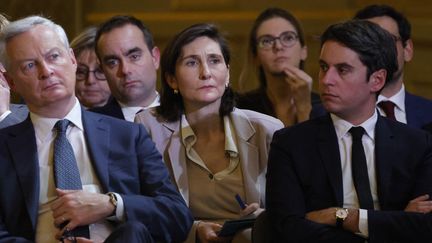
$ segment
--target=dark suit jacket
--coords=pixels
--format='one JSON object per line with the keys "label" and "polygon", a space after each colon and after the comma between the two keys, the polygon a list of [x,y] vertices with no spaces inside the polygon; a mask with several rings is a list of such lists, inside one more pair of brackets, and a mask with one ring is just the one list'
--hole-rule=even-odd
{"label": "dark suit jacket", "polygon": [[[156,241],[167,242],[178,242],[185,239],[192,223],[192,217],[183,199],[172,184],[167,170],[157,149],[143,126],[82,110],[82,117],[86,141],[93,166],[104,192],[110,191],[119,193],[123,199],[126,219],[142,222],[148,229]],[[38,214],[39,196],[39,168],[34,128],[29,118],[23,122],[0,131],[0,242],[11,240],[22,241],[34,241]]]}
{"label": "dark suit jacket", "polygon": [[10,104],[10,108],[11,112],[5,119],[0,122],[0,128],[2,128],[10,126],[18,123],[23,121],[28,115],[28,110],[26,105],[22,104]]}
{"label": "dark suit jacket", "polygon": [[114,117],[120,119],[125,120],[125,118],[120,105],[117,101],[112,95],[109,100],[105,105],[101,107],[97,107],[89,109],[90,111],[106,115]]}
{"label": "dark suit jacket", "polygon": [[[290,242],[365,242],[361,238],[347,231],[330,226],[316,223],[305,219],[305,214],[312,211],[333,207],[343,207],[342,173],[339,149],[335,130],[330,116],[326,115],[306,122],[290,128],[283,129],[275,133],[269,155],[266,203],[270,217],[279,236]],[[432,242],[432,214],[409,213],[403,212],[409,201],[426,193],[432,196],[432,143],[430,135],[423,131],[410,128],[405,125],[379,116],[375,131],[375,162],[378,198],[381,211],[368,210],[368,216],[369,242]]]}
{"label": "dark suit jacket", "polygon": [[418,128],[422,128],[427,124],[432,122],[432,101],[419,96],[414,95],[406,92],[405,97],[405,105],[407,122],[408,126]]}

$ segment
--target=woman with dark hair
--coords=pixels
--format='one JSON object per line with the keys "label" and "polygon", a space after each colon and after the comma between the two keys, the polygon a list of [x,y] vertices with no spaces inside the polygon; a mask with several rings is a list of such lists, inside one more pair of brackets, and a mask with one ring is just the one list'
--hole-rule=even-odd
{"label": "woman with dark hair", "polygon": [[[259,88],[239,95],[237,99],[237,107],[256,111],[273,116],[281,120],[286,127],[309,119],[314,104],[319,104],[320,100],[317,94],[311,93],[312,79],[304,70],[304,62],[307,56],[307,49],[305,42],[303,31],[297,19],[286,10],[278,8],[268,8],[261,13],[255,21],[249,35],[248,56],[240,77],[240,83],[243,87],[247,83],[253,82],[254,78],[259,80]],[[316,111],[318,114],[324,111],[321,109]]]}
{"label": "woman with dark hair", "polygon": [[[217,241],[222,242],[231,240],[216,236],[223,222],[230,219],[235,219],[253,212],[258,213],[264,202],[265,173],[267,161],[268,150],[274,131],[284,127],[280,121],[270,116],[251,111],[234,108],[233,92],[229,85],[229,67],[230,55],[227,43],[215,26],[208,24],[195,24],[177,34],[163,52],[161,63],[162,86],[161,105],[155,109],[143,111],[137,115],[135,121],[144,124],[157,146],[169,168],[174,182],[183,196],[196,220],[189,236],[188,242],[195,242],[196,238],[201,242]],[[236,193],[245,200],[246,206],[243,210],[235,199]],[[239,233],[233,239],[241,238]]]}

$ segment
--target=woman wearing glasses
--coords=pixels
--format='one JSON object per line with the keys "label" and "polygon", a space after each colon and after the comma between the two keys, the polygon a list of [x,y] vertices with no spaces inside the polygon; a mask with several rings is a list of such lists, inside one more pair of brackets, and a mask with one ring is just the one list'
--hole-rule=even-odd
{"label": "woman wearing glasses", "polygon": [[[255,21],[249,36],[248,62],[246,62],[239,81],[242,85],[257,78],[260,85],[258,89],[243,94],[239,94],[237,98],[237,106],[241,108],[253,110],[276,117],[282,121],[286,127],[309,119],[312,109],[312,105],[320,103],[319,97],[316,93],[311,93],[312,79],[308,74],[303,71],[304,62],[307,56],[307,50],[303,33],[300,24],[295,17],[285,10],[278,8],[269,8],[262,12]],[[316,108],[317,115],[324,110]]]}
{"label": "woman wearing glasses", "polygon": [[104,74],[97,61],[97,57],[94,50],[95,41],[95,37],[97,29],[95,27],[91,27],[86,29],[71,42],[71,47],[73,50],[78,64],[76,74],[76,84],[75,88],[77,97],[82,105],[87,108],[99,107],[105,105],[110,97],[111,93]]}

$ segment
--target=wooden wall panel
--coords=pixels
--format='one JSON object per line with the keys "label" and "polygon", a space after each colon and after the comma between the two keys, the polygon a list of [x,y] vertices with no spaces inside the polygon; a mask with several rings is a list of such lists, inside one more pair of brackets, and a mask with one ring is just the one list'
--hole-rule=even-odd
{"label": "wooden wall panel", "polygon": [[[237,79],[245,56],[246,36],[256,15],[266,7],[275,6],[286,8],[300,19],[305,31],[309,52],[309,56],[306,62],[306,69],[315,80],[317,79],[318,69],[319,43],[316,39],[328,25],[351,18],[356,10],[369,4],[380,3],[385,3],[393,5],[407,15],[412,24],[415,53],[413,61],[406,66],[406,86],[410,91],[432,99],[432,69],[429,61],[432,57],[432,3],[428,0],[400,0],[396,1],[388,0],[381,1],[371,0],[333,0],[327,1],[305,0],[299,1],[271,0],[267,1],[257,0],[165,0],[152,1],[132,0],[119,1],[115,0],[75,0],[69,1],[47,0],[2,0],[0,7],[0,12],[4,12],[14,18],[32,14],[42,13],[51,16],[67,30],[70,38],[89,25],[95,25],[116,14],[131,14],[143,20],[153,32],[157,44],[163,49],[171,37],[180,30],[194,23],[201,22],[210,22],[218,24],[227,35],[231,45],[233,59],[231,65],[231,79],[236,89]],[[313,85],[316,89],[316,81]]]}

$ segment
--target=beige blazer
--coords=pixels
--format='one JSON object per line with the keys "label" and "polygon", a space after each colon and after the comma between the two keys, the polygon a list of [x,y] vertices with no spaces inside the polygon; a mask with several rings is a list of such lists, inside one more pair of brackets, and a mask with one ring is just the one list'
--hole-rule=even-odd
{"label": "beige blazer", "polygon": [[[261,207],[264,207],[265,197],[265,175],[266,171],[268,154],[273,134],[276,130],[283,128],[282,122],[276,118],[249,110],[235,109],[230,115],[234,127],[239,153],[241,166],[244,178],[245,190],[246,197],[245,202],[249,204],[255,202],[259,203]],[[141,112],[136,116],[135,121],[144,125],[155,143],[157,148],[162,155],[167,166],[170,171],[173,181],[189,206],[189,200],[188,175],[187,171],[185,149],[181,141],[180,126],[180,121],[172,122],[165,122],[159,117],[157,117],[154,109],[149,109]]]}

